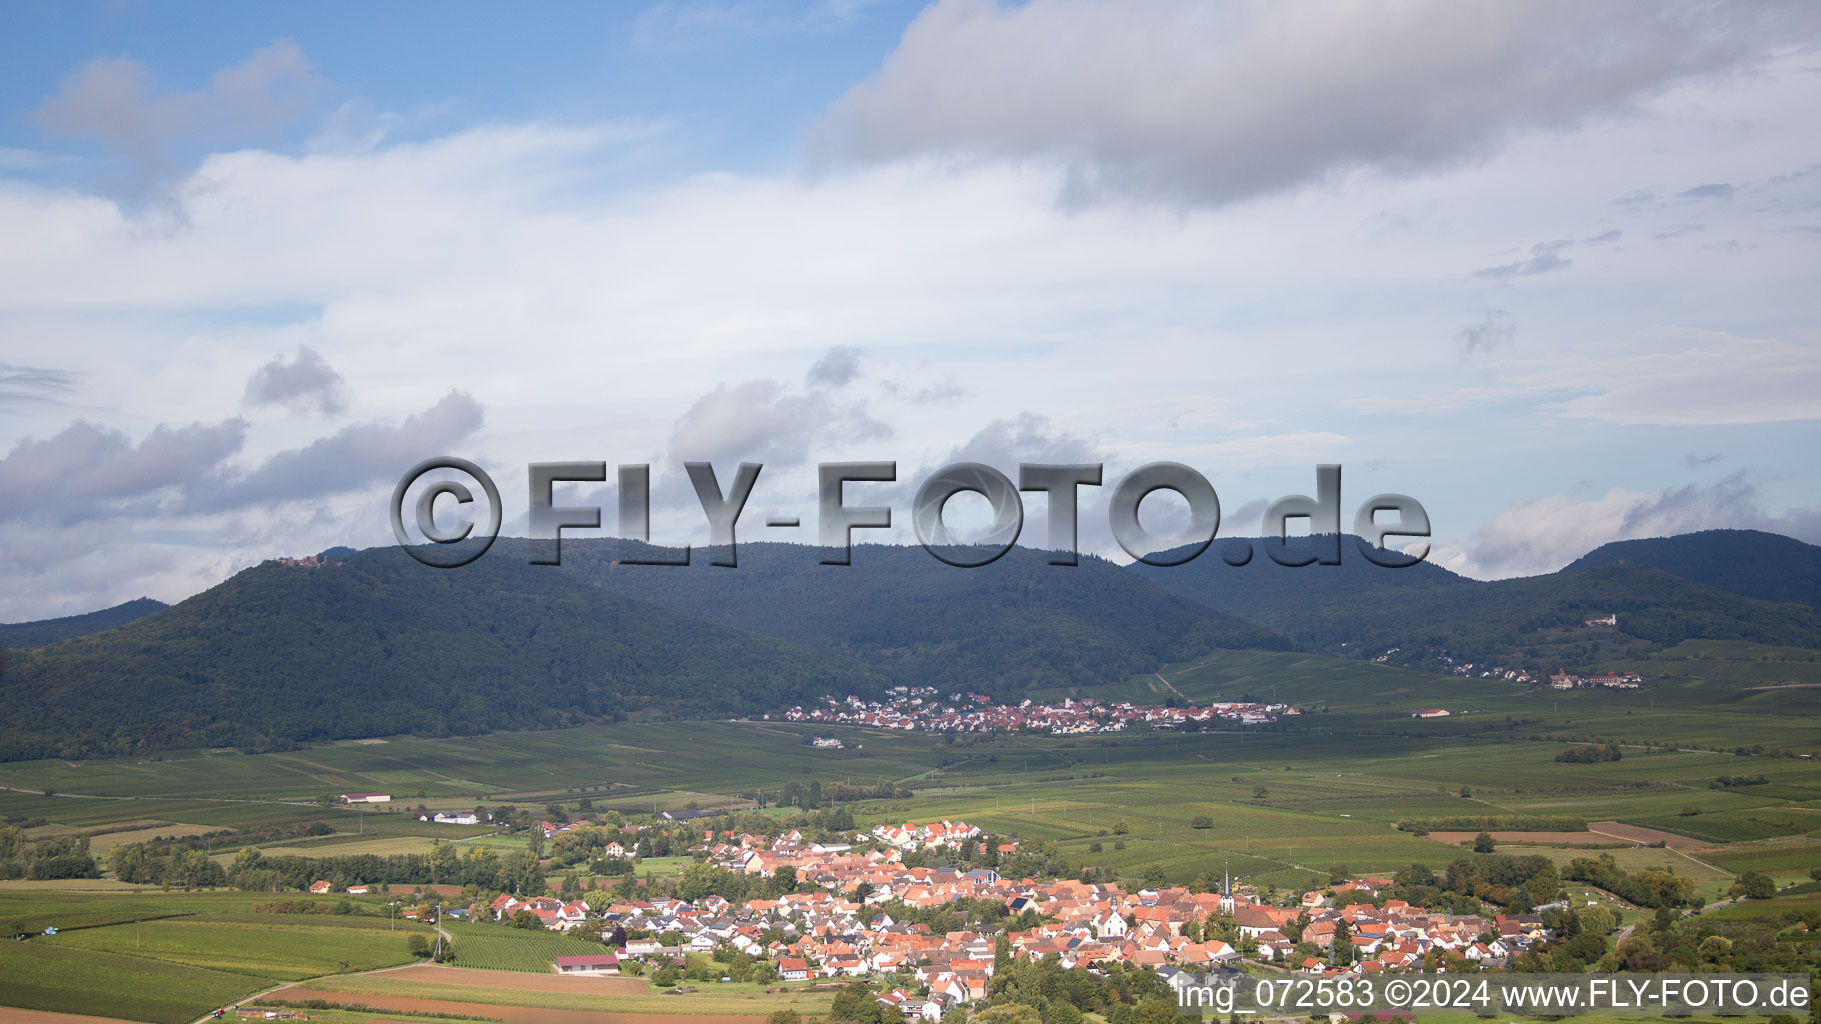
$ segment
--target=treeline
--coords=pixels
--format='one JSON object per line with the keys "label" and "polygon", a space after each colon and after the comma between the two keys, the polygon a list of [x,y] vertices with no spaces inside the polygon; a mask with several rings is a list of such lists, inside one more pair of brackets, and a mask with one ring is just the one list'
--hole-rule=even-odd
{"label": "treeline", "polygon": [[[1096,1013],[1110,1024],[1176,1024],[1175,999],[1153,970],[1122,964],[1093,971],[1062,969],[1058,956],[1047,956],[1037,960],[1013,956],[1002,936],[995,957],[995,967],[986,999],[973,1009],[970,1019],[978,1024],[1083,1024],[1087,1013]],[[873,984],[854,980],[836,994],[826,1018],[832,1024],[901,1024],[900,1011],[877,1000]],[[767,1024],[802,1024],[802,1017],[793,1010],[782,1010],[768,1018]]]}
{"label": "treeline", "polygon": [[1037,961],[1011,955],[1009,945],[1002,939],[995,953],[995,971],[989,983],[989,998],[973,1019],[978,1021],[1010,1024],[1081,1024],[1086,1013],[1097,1013],[1110,1024],[1173,1024],[1180,1019],[1175,1014],[1175,1000],[1153,970],[1123,964],[1101,972],[1062,969],[1057,956],[1047,956]]}
{"label": "treeline", "polygon": [[1665,869],[1645,869],[1634,873],[1625,871],[1610,854],[1603,854],[1596,858],[1576,858],[1570,862],[1563,875],[1570,880],[1585,882],[1613,893],[1639,906],[1655,908],[1672,908],[1696,905],[1699,899],[1694,882]]}
{"label": "treeline", "polygon": [[135,884],[155,884],[188,888],[218,887],[228,883],[227,871],[202,849],[182,846],[151,847],[144,844],[131,844],[115,848],[109,855],[109,867],[120,881]]}
{"label": "treeline", "polygon": [[306,889],[317,880],[329,881],[336,890],[358,884],[381,885],[458,885],[482,891],[542,894],[548,883],[536,856],[528,850],[502,855],[491,848],[471,847],[461,855],[451,845],[439,845],[429,854],[374,855],[364,854],[313,858],[297,856],[267,856],[255,848],[242,849],[231,865],[225,868],[200,849],[176,845],[158,847],[133,843],[110,852],[109,866],[122,881],[138,884],[160,884],[190,888],[228,885],[242,890],[271,892]]}
{"label": "treeline", "polygon": [[[550,866],[555,870],[588,863],[596,874],[623,874],[632,868],[633,859],[679,855],[702,842],[703,832],[746,834],[770,837],[794,831],[802,832],[811,841],[846,842],[846,834],[856,828],[851,808],[824,808],[786,818],[741,810],[659,827],[645,825],[637,830],[627,827],[618,812],[610,811],[588,820],[595,822],[557,835],[550,843]],[[553,806],[547,809],[551,821],[568,822],[571,817],[560,808]],[[616,841],[625,852],[625,857],[606,856],[606,848]],[[541,834],[533,834],[534,849],[543,842]]]}
{"label": "treeline", "polygon": [[[815,810],[829,803],[853,802],[877,799],[902,799],[914,796],[912,788],[885,781],[875,786],[853,785],[837,782],[824,783],[819,780],[812,780],[806,783],[793,780],[785,785],[776,802],[780,806],[793,806],[806,810]],[[759,799],[762,807],[765,798],[761,793]]]}
{"label": "treeline", "polygon": [[1420,835],[1433,831],[1494,831],[1551,832],[1588,831],[1588,825],[1585,819],[1573,816],[1511,815],[1479,815],[1475,816],[1449,816],[1405,819],[1396,824],[1396,829]]}
{"label": "treeline", "polygon": [[1448,907],[1455,914],[1480,913],[1482,901],[1521,911],[1557,899],[1560,894],[1561,876],[1552,861],[1541,855],[1509,855],[1496,853],[1454,860],[1439,874],[1425,864],[1414,863],[1394,874],[1394,881],[1401,897],[1416,905]]}
{"label": "treeline", "polygon": [[0,827],[0,879],[63,879],[100,877],[98,866],[89,851],[89,839],[85,837],[59,836],[45,838],[34,842],[27,839],[23,829],[17,826]]}
{"label": "treeline", "polygon": [[1574,763],[1588,763],[1615,762],[1622,759],[1622,752],[1618,744],[1610,742],[1603,744],[1591,744],[1578,746],[1559,752],[1554,758],[1555,762]]}
{"label": "treeline", "polygon": [[1658,909],[1653,920],[1639,923],[1638,929],[1597,966],[1602,971],[1657,972],[1797,973],[1812,974],[1821,964],[1821,943],[1778,940],[1793,926],[1798,926],[1797,936],[1821,930],[1821,906],[1797,904],[1779,913],[1766,913],[1748,918],[1725,918],[1708,915],[1686,916],[1670,908]]}
{"label": "treeline", "polygon": [[1712,780],[1709,785],[1709,789],[1719,789],[1768,784],[1770,780],[1763,774],[1746,776],[1721,775]]}

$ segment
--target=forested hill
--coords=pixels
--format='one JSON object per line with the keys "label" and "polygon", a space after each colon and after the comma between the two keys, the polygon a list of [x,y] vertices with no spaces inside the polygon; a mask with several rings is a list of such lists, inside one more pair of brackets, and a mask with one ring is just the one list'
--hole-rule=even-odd
{"label": "forested hill", "polygon": [[1669,537],[1621,541],[1605,544],[1570,564],[1567,571],[1620,563],[1653,567],[1745,596],[1769,601],[1794,602],[1821,609],[1821,547],[1784,536],[1755,530],[1711,530]]}
{"label": "forested hill", "polygon": [[35,647],[121,625],[167,607],[163,602],[144,597],[94,612],[60,618],[0,625],[0,648],[24,648]]}
{"label": "forested hill", "polygon": [[564,540],[562,568],[529,565],[526,541],[502,538],[484,558],[456,570],[426,569],[394,547],[335,553],[322,566],[261,565],[238,574],[201,595],[118,628],[10,654],[0,688],[0,758],[130,752],[161,747],[236,745],[262,747],[300,741],[416,732],[447,733],[558,726],[619,714],[720,715],[770,711],[828,693],[873,693],[900,682],[949,686],[1013,697],[1027,687],[1112,682],[1220,647],[1288,646],[1272,632],[1222,616],[1093,558],[1074,568],[1049,566],[1044,553],[1019,549],[992,566],[969,570],[944,565],[919,548],[858,547],[849,567],[824,566],[815,547],[742,543],[737,570],[711,566],[704,551],[689,568],[626,565],[620,560],[644,546],[616,540]]}
{"label": "forested hill", "polygon": [[[1436,668],[1436,651],[1463,661],[1522,655],[1528,668],[1587,667],[1700,637],[1821,648],[1821,611],[1803,605],[1760,601],[1629,560],[1522,579],[1481,583],[1430,565],[1391,570],[1369,564],[1346,537],[1342,565],[1284,568],[1258,552],[1244,568],[1225,564],[1219,544],[1188,565],[1162,569],[1083,557],[1077,567],[1050,566],[1048,553],[1019,547],[986,568],[962,569],[941,563],[919,547],[856,545],[850,566],[825,566],[814,546],[741,543],[738,568],[714,567],[706,550],[688,568],[628,564],[661,551],[629,541],[565,539],[561,567],[529,565],[527,541],[503,538],[480,561],[456,570],[427,569],[396,548],[333,550],[323,566],[265,564],[240,573],[201,595],[112,628],[25,650],[0,650],[0,758],[86,755],[202,745],[277,746],[295,742],[412,732],[442,734],[559,726],[619,715],[712,716],[770,711],[828,693],[874,693],[899,682],[971,690],[1014,701],[1026,690],[1115,682],[1221,648],[1310,648],[1345,654],[1407,648],[1403,663]],[[1585,628],[1583,620],[1616,614],[1617,627]]]}
{"label": "forested hill", "polygon": [[712,566],[707,551],[696,551],[688,568],[624,564],[627,554],[657,555],[659,550],[620,540],[563,541],[563,571],[621,594],[651,600],[725,625],[843,651],[877,668],[896,683],[964,688],[1006,699],[1032,687],[1112,682],[1218,648],[1290,648],[1278,632],[1254,626],[1163,590],[1103,559],[1083,556],[1075,567],[1049,565],[1049,553],[1019,546],[988,566],[964,569],[942,563],[918,546],[855,545],[849,566],[822,565],[820,547],[774,543],[740,543],[737,569]]}
{"label": "forested hill", "polygon": [[1214,549],[1187,565],[1165,568],[1136,564],[1126,570],[1182,595],[1317,648],[1351,647],[1369,654],[1395,647],[1445,650],[1461,660],[1500,658],[1561,639],[1546,635],[1562,629],[1574,633],[1585,619],[1617,615],[1612,635],[1657,648],[1690,639],[1742,640],[1809,648],[1821,648],[1821,614],[1811,608],[1752,599],[1660,569],[1628,562],[1499,581],[1475,581],[1427,564],[1387,570],[1360,557],[1355,537],[1345,536],[1341,565],[1280,566],[1263,554],[1263,539],[1250,540],[1258,554],[1243,568],[1225,564]]}
{"label": "forested hill", "polygon": [[720,714],[766,710],[825,693],[876,689],[881,681],[866,664],[838,652],[747,633],[589,585],[585,580],[498,553],[456,571],[428,570],[397,549],[380,547],[314,569],[268,563],[244,571],[200,595],[117,628],[26,651],[9,651],[0,685],[0,759],[130,752],[163,747],[250,745],[413,732],[462,734],[496,729],[553,727],[655,707],[667,713]]}

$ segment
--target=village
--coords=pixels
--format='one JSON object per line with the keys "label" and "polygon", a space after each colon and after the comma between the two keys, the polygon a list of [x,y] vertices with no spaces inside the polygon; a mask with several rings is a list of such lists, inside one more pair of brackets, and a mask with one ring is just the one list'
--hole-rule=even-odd
{"label": "village", "polygon": [[[1558,690],[1583,688],[1640,689],[1646,679],[1635,671],[1613,672],[1582,676],[1559,669],[1547,677],[1547,687]],[[1527,669],[1487,663],[1459,662],[1444,653],[1436,657],[1447,672],[1457,677],[1493,679],[1532,685],[1542,685],[1544,681]],[[1369,659],[1375,663],[1386,663],[1402,652],[1401,648],[1393,647]],[[1607,618],[1587,621],[1585,626],[1592,628],[1612,625],[1617,619]],[[1411,717],[1432,717],[1419,714]]]}
{"label": "village", "polygon": [[794,706],[780,716],[786,721],[840,724],[895,730],[971,733],[1028,731],[1060,736],[1117,732],[1137,723],[1156,729],[1174,729],[1210,723],[1261,725],[1277,721],[1279,716],[1299,714],[1297,708],[1277,703],[1231,702],[1177,706],[1139,706],[1125,701],[1105,702],[1089,698],[1066,698],[1054,704],[1025,700],[1016,705],[995,704],[989,696],[969,692],[940,695],[936,688],[897,686],[883,702],[850,695],[844,697],[826,696],[814,707]]}
{"label": "village", "polygon": [[[1445,914],[1387,897],[1394,884],[1385,878],[1354,878],[1271,903],[1251,887],[1220,879],[1217,892],[1158,886],[1130,891],[1116,883],[1006,878],[990,868],[906,866],[906,856],[985,851],[1010,859],[1019,845],[961,821],[879,826],[838,843],[810,841],[798,830],[774,837],[707,831],[692,851],[712,867],[749,876],[794,878],[798,891],[735,903],[721,897],[622,899],[601,888],[575,898],[499,896],[450,913],[598,938],[606,947],[598,954],[557,957],[551,969],[562,974],[659,976],[682,969],[691,954],[709,954],[721,963],[743,957],[758,977],[780,981],[863,980],[879,988],[878,998],[910,1020],[940,1020],[945,1013],[986,998],[993,973],[1018,959],[1052,959],[1065,970],[1148,969],[1173,988],[1246,963],[1279,970],[1332,976],[1418,970],[1491,969],[1550,937],[1539,915]],[[939,932],[913,918],[950,906],[1002,908],[1001,926]]]}

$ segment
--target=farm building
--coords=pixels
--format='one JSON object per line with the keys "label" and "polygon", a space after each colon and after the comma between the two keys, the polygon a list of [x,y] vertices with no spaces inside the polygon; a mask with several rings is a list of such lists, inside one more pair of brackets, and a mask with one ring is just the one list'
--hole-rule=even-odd
{"label": "farm building", "polygon": [[619,974],[619,956],[611,952],[607,954],[567,956],[557,957],[554,962],[557,973],[572,974]]}

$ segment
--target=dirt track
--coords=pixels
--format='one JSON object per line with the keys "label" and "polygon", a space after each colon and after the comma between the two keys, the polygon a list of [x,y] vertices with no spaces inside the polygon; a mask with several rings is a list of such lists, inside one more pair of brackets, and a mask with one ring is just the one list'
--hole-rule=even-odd
{"label": "dirt track", "polygon": [[35,1010],[0,1006],[0,1024],[122,1024],[118,1019]]}
{"label": "dirt track", "polygon": [[452,967],[430,964],[416,964],[392,970],[373,972],[375,976],[456,986],[599,995],[643,996],[650,992],[645,981],[637,978],[564,976],[555,974],[536,974]]}
{"label": "dirt track", "polygon": [[1590,829],[1606,834],[1645,844],[1661,841],[1669,848],[1680,849],[1700,848],[1711,844],[1690,837],[1655,829],[1609,821],[1590,823]]}
{"label": "dirt track", "polygon": [[[317,999],[346,1004],[357,1004],[406,1013],[442,1013],[486,1016],[517,1024],[761,1024],[764,1016],[706,1015],[681,1015],[638,1013],[618,1013],[589,1010],[554,1009],[408,997],[322,991],[299,986],[275,993],[273,998],[295,1001]],[[63,1018],[58,1021],[22,1021],[21,1024],[80,1024],[97,1018]]]}
{"label": "dirt track", "polygon": [[[1608,821],[1590,823],[1587,831],[1528,832],[1524,831],[1493,831],[1489,834],[1497,842],[1566,846],[1608,845],[1619,842],[1643,845],[1660,842],[1673,849],[1693,849],[1711,845],[1687,836],[1639,826]],[[1428,834],[1429,838],[1452,845],[1473,841],[1478,832],[1458,831],[1435,831]]]}
{"label": "dirt track", "polygon": [[[1592,832],[1548,832],[1494,831],[1489,834],[1495,841],[1509,843],[1530,843],[1546,845],[1579,845],[1612,844],[1621,840],[1615,837]],[[1429,833],[1428,837],[1451,845],[1459,845],[1464,842],[1471,843],[1477,836],[1478,832],[1454,831],[1438,831]]]}

